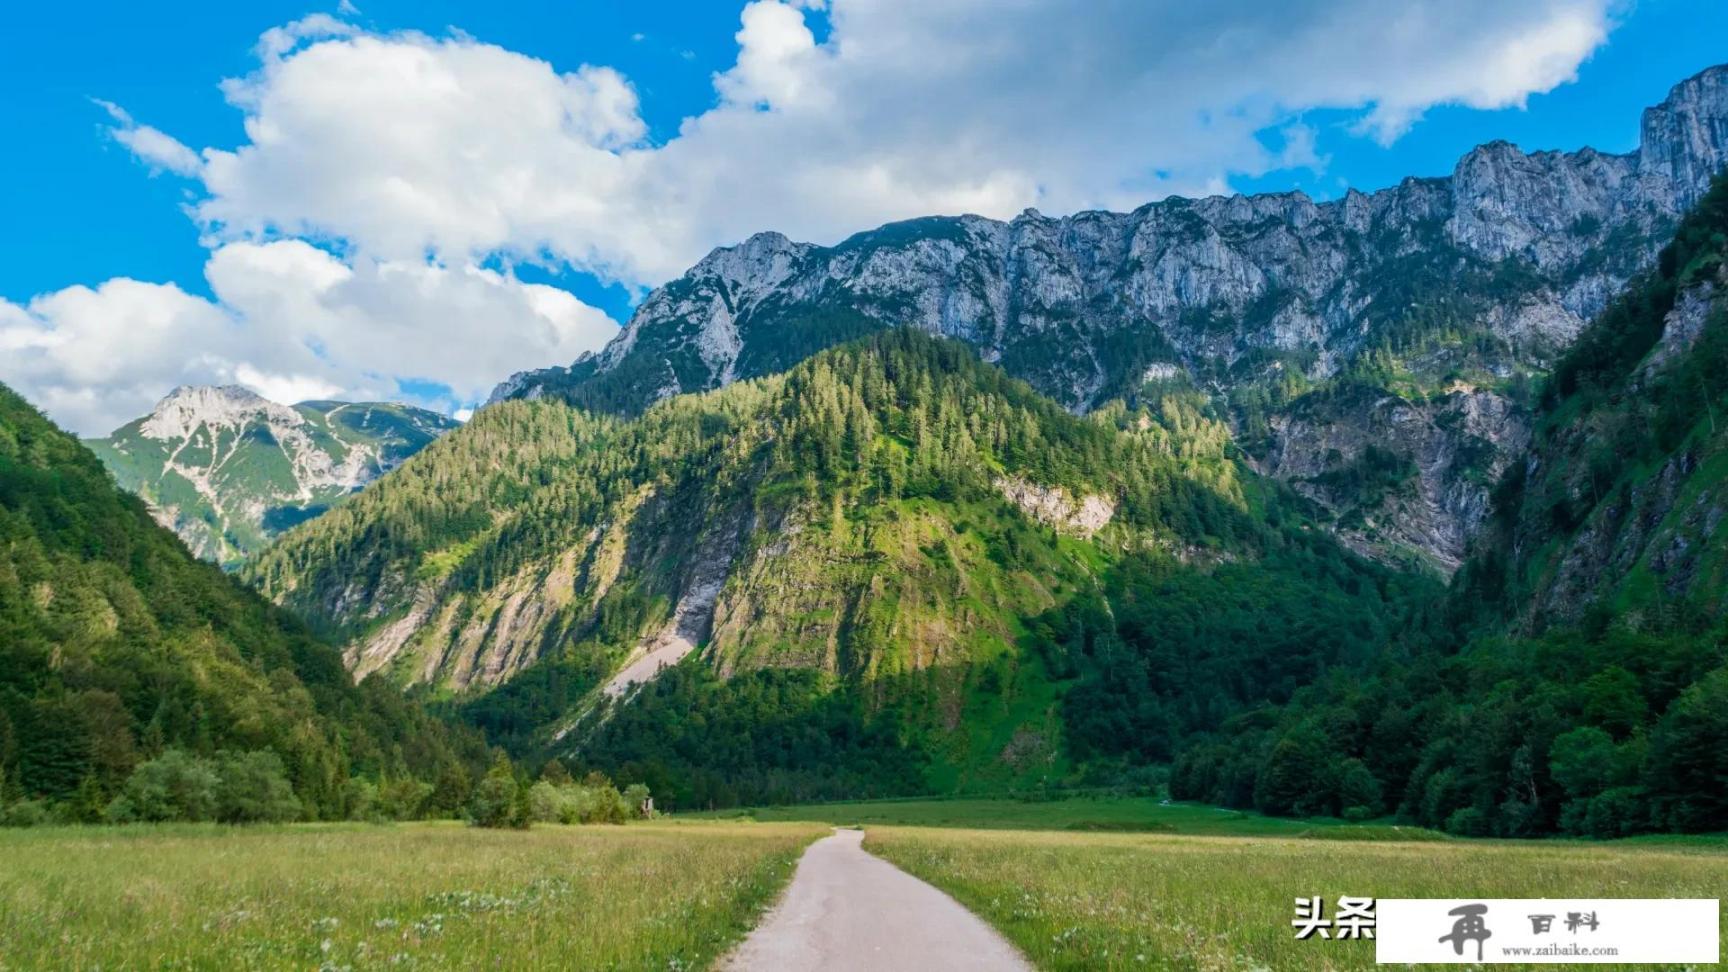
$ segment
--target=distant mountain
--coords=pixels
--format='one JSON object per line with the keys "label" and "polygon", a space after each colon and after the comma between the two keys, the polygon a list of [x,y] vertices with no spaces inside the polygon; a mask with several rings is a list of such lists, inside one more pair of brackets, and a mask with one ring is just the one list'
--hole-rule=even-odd
{"label": "distant mountain", "polygon": [[1643,268],[1728,159],[1728,66],[1683,81],[1643,117],[1641,147],[1630,154],[1526,152],[1500,141],[1466,154],[1449,177],[1410,179],[1388,189],[1317,204],[1301,193],[1163,200],[1128,213],[1086,212],[1055,220],[1030,211],[1007,223],[972,216],[936,217],[891,224],[824,248],[766,232],[714,253],[645,299],[622,334],[601,352],[564,367],[518,374],[496,388],[493,399],[551,397],[629,415],[667,396],[784,370],[817,350],[884,327],[906,325],[958,339],[1069,408],[1085,411],[1115,400],[1154,399],[1174,387],[1203,389],[1258,466],[1326,506],[1344,540],[1374,557],[1417,560],[1450,574],[1488,511],[1490,487],[1530,439],[1528,391],[1581,329]]}
{"label": "distant mountain", "polygon": [[[1289,693],[1330,666],[1368,658],[1398,636],[1404,603],[1432,586],[1354,557],[1308,520],[1312,505],[1232,459],[1226,429],[1174,395],[1152,410],[1113,409],[1078,418],[956,343],[902,328],[820,353],[784,374],[662,402],[632,420],[592,414],[555,402],[508,402],[492,406],[341,507],[279,540],[242,569],[265,593],[344,638],[351,668],[465,693],[466,712],[493,740],[524,752],[565,754],[606,768],[641,767],[658,794],[691,803],[1031,785],[1065,778],[1089,761],[1118,759],[1115,737],[1164,758],[1197,728]],[[1068,644],[1067,606],[1127,586],[1121,610],[1163,633],[1157,691],[1128,693],[1119,644]]]}
{"label": "distant mountain", "polygon": [[171,533],[156,524],[138,498],[115,488],[96,456],[11,391],[0,385],[0,803],[45,799],[66,819],[86,820],[100,814],[138,765],[174,748],[206,757],[226,751],[269,751],[279,757],[304,814],[336,818],[355,810],[351,777],[421,781],[438,787],[434,804],[448,811],[463,798],[478,741],[450,731],[381,680],[355,685],[333,649],[215,566],[193,559]]}
{"label": "distant mountain", "polygon": [[256,552],[281,531],[316,516],[460,424],[454,420],[420,408],[398,404],[313,401],[292,406],[277,404],[239,386],[177,387],[148,414],[105,437],[85,442],[113,472],[121,486],[145,498],[159,522],[178,533],[197,556],[231,567]]}

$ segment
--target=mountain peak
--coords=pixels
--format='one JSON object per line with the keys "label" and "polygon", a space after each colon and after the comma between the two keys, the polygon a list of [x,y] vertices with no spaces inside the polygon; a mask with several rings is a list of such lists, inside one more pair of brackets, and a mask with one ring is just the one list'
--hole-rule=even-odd
{"label": "mountain peak", "polygon": [[1661,104],[1646,109],[1642,115],[1639,166],[1641,176],[1671,189],[1683,210],[1701,197],[1708,183],[1728,158],[1728,65],[1715,65],[1675,85]]}
{"label": "mountain peak", "polygon": [[238,401],[269,401],[248,387],[236,384],[224,384],[222,385],[183,385],[177,386],[159,402],[157,408],[181,400],[217,398]]}
{"label": "mountain peak", "polygon": [[314,516],[402,462],[458,423],[426,410],[393,403],[356,403],[322,400],[285,406],[241,385],[181,385],[164,397],[148,415],[88,444],[109,467],[119,485],[141,495],[162,524],[174,529],[197,555],[229,564],[238,562],[283,529]]}
{"label": "mountain peak", "polygon": [[305,418],[292,408],[272,401],[243,386],[229,384],[216,386],[178,386],[157,404],[140,428],[145,437],[161,440],[184,438],[203,425],[221,428],[239,427],[249,421],[261,420],[292,426],[304,424]]}

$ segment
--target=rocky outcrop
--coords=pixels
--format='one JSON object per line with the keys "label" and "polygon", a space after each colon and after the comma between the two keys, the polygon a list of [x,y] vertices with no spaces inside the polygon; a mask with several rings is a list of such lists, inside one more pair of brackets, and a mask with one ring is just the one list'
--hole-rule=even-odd
{"label": "rocky outcrop", "polygon": [[1064,487],[1043,487],[1017,477],[999,477],[992,483],[1003,496],[1029,516],[1061,532],[1089,539],[1110,522],[1115,512],[1115,501],[1095,493],[1073,498]]}
{"label": "rocky outcrop", "polygon": [[[974,216],[936,217],[891,224],[822,248],[767,232],[715,252],[647,298],[612,345],[569,366],[513,376],[494,398],[558,395],[593,407],[632,413],[661,398],[784,369],[815,350],[885,326],[905,325],[970,342],[982,355],[1077,411],[1138,393],[1152,369],[1180,369],[1228,404],[1257,389],[1334,380],[1368,355],[1391,355],[1430,396],[1462,376],[1486,388],[1541,370],[1651,257],[1728,156],[1728,68],[1714,68],[1676,86],[1664,103],[1645,112],[1641,147],[1631,154],[1526,152],[1502,141],[1475,148],[1444,178],[1410,179],[1382,191],[1317,202],[1300,193],[1162,200],[1127,213],[1085,212],[1055,220],[1030,209],[1008,223]],[[1415,543],[1436,565],[1454,564],[1476,517],[1480,490],[1445,477],[1423,481],[1427,524],[1393,541]],[[1337,437],[1361,438],[1380,421],[1374,414],[1334,414]],[[1480,391],[1477,404],[1490,412],[1512,414],[1518,403],[1502,391]],[[1511,433],[1484,438],[1495,449],[1518,438]],[[1465,439],[1437,447],[1440,452],[1469,449]],[[1404,457],[1425,467],[1433,463],[1409,451]],[[1445,344],[1462,353],[1433,354]]]}
{"label": "rocky outcrop", "polygon": [[1272,420],[1272,444],[1260,466],[1262,471],[1290,482],[1297,491],[1337,512],[1337,532],[1357,551],[1381,559],[1408,560],[1410,554],[1447,575],[1458,569],[1469,542],[1491,510],[1491,492],[1510,462],[1529,446],[1531,418],[1525,409],[1494,392],[1461,386],[1427,400],[1413,401],[1367,386],[1348,386],[1325,395],[1312,396]]}

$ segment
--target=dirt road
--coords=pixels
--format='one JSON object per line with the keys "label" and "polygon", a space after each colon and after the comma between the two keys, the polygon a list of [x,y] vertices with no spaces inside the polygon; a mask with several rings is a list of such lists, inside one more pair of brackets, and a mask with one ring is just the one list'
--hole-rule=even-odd
{"label": "dirt road", "polygon": [[1031,970],[1030,966],[1005,939],[949,896],[861,849],[863,831],[842,830],[815,843],[805,852],[783,899],[741,945],[718,966],[725,972],[907,972],[911,970]]}

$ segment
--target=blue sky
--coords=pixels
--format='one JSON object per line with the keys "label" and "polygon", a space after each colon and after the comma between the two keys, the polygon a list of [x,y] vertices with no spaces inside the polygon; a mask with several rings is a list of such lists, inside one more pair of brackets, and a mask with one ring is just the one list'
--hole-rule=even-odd
{"label": "blue sky", "polygon": [[[0,240],[0,328],[26,329],[31,363],[0,364],[0,376],[86,432],[128,414],[181,380],[245,380],[269,394],[405,395],[451,411],[473,403],[501,369],[556,363],[602,340],[642,294],[708,249],[765,228],[824,243],[891,218],[964,209],[1005,216],[1028,204],[1056,214],[1089,205],[1124,206],[1171,192],[1303,189],[1320,198],[1447,171],[1471,145],[1501,137],[1527,148],[1633,150],[1640,111],[1680,79],[1728,57],[1728,5],[1714,0],[1456,0],[1339,0],[1191,5],[1099,0],[1097,30],[1077,21],[1073,5],[1030,3],[1013,16],[978,0],[804,4],[562,2],[464,4],[363,0],[357,8],[269,2],[179,4],[170,16],[146,4],[20,5],[0,35],[0,130],[10,133],[0,197],[11,231]],[[383,96],[394,75],[369,73],[379,52],[417,56],[490,109],[460,115],[419,90]],[[182,340],[181,353],[126,372],[89,362],[108,345],[90,316],[126,321],[156,342]],[[145,127],[203,155],[262,148],[174,173],[120,137]],[[260,36],[313,14],[329,14],[261,56]],[[452,309],[450,319],[424,325],[427,342],[448,351],[401,354],[418,322]],[[478,358],[468,334],[520,344],[518,354]],[[1420,17],[1420,42],[1405,51],[1379,38]],[[1242,51],[1230,64],[1203,55],[1223,38]],[[537,130],[542,103],[563,119],[562,132]],[[247,120],[281,132],[282,142],[259,146]],[[1495,52],[1538,49],[1541,71]],[[297,331],[291,310],[330,318]],[[341,84],[361,94],[347,119]],[[131,122],[117,122],[97,101],[117,105]],[[371,205],[402,186],[404,203]]]}

